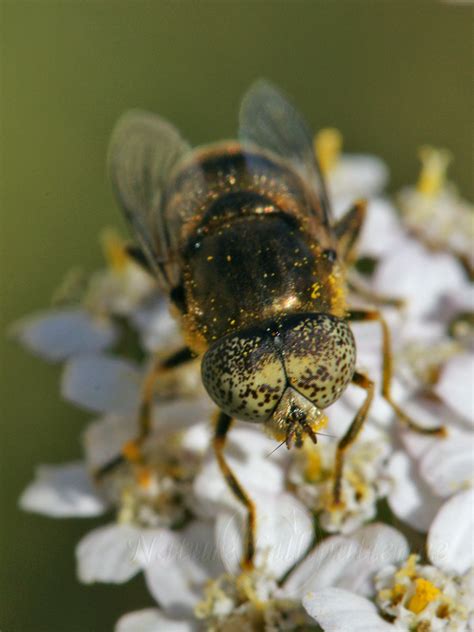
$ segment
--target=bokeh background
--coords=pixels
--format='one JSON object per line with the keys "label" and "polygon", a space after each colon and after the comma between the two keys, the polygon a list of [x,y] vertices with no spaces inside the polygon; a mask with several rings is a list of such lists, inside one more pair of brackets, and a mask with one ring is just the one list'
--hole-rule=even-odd
{"label": "bokeh background", "polygon": [[[115,119],[125,109],[135,106],[154,110],[174,121],[192,143],[233,136],[239,97],[252,80],[263,75],[273,80],[294,97],[314,128],[333,124],[343,131],[346,150],[375,153],[386,160],[392,171],[391,190],[416,179],[418,169],[416,150],[421,143],[450,147],[456,159],[449,172],[466,196],[473,197],[472,5],[419,1],[364,1],[196,2],[69,0],[63,2],[3,0],[1,10],[1,183],[0,268],[1,332],[20,315],[45,307],[66,270],[78,266],[90,271],[102,262],[97,237],[104,225],[124,226],[113,201],[104,167],[106,144]],[[74,547],[80,536],[100,521],[57,521],[17,511],[17,499],[38,463],[70,460],[80,456],[79,435],[88,417],[60,400],[58,393],[59,368],[47,366],[23,352],[1,333],[1,368],[0,629],[4,632],[77,632],[110,630],[120,613],[152,604],[141,577],[124,586],[80,586],[75,579]]]}

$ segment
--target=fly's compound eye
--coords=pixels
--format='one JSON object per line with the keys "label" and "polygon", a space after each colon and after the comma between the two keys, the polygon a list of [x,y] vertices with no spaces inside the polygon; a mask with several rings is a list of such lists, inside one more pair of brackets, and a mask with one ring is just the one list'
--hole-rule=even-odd
{"label": "fly's compound eye", "polygon": [[351,331],[346,322],[326,314],[314,314],[287,320],[282,333],[282,351],[287,378],[292,387],[321,409],[328,406],[338,399],[352,378],[355,367],[355,342]]}
{"label": "fly's compound eye", "polygon": [[274,346],[273,337],[265,331],[243,332],[228,336],[212,346],[203,357],[201,370],[203,383],[209,395],[222,411],[245,421],[264,422],[271,416],[283,394],[286,387],[286,380],[281,357]]}

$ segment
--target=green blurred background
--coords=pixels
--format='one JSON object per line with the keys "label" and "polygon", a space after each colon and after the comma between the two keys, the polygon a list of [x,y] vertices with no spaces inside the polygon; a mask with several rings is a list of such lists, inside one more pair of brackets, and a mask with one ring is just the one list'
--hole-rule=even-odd
{"label": "green blurred background", "polygon": [[[157,111],[175,122],[194,144],[233,135],[239,97],[254,78],[266,75],[292,95],[314,127],[334,125],[342,130],[348,151],[367,151],[385,158],[392,171],[391,189],[415,180],[418,168],[415,149],[424,142],[449,147],[456,158],[450,173],[466,196],[472,197],[472,6],[414,1],[285,2],[39,1],[1,2],[1,148],[2,166],[0,278],[2,332],[17,317],[45,306],[66,270],[79,265],[90,271],[102,261],[96,236],[104,225],[123,226],[105,177],[104,158],[107,140],[115,119],[122,111],[135,105]],[[121,613],[152,604],[140,578],[124,586],[81,586],[76,582],[73,550],[79,537],[100,521],[56,521],[17,511],[17,498],[38,463],[66,461],[80,456],[79,434],[89,416],[60,401],[58,394],[59,370],[31,357],[1,336],[1,456],[0,629],[4,632],[108,631]]]}

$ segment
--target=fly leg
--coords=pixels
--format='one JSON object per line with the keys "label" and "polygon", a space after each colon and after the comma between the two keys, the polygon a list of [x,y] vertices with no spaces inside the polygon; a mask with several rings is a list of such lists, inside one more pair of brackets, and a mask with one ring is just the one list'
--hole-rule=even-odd
{"label": "fly leg", "polygon": [[366,391],[366,397],[345,434],[340,440],[337,446],[334,477],[333,500],[335,505],[341,504],[341,497],[344,457],[346,450],[356,439],[363,426],[366,419],[373,399],[374,391],[374,383],[364,375],[356,371],[352,378],[352,383],[362,388]]}
{"label": "fly leg", "polygon": [[376,310],[365,309],[349,310],[348,319],[352,321],[365,322],[376,321],[380,323],[382,334],[382,356],[383,362],[381,394],[397,415],[400,421],[406,425],[409,429],[422,434],[444,436],[446,435],[446,430],[444,426],[440,426],[428,428],[421,426],[402,410],[400,406],[393,400],[391,392],[391,386],[393,374],[393,356],[391,348],[391,338],[388,326],[382,314]]}
{"label": "fly leg", "polygon": [[256,512],[254,504],[235,476],[225,459],[224,452],[227,435],[233,421],[231,417],[223,412],[219,411],[216,422],[213,445],[219,467],[224,477],[229,488],[237,499],[241,502],[247,510],[247,522],[243,558],[241,564],[243,570],[251,570],[254,564]]}
{"label": "fly leg", "polygon": [[125,461],[138,462],[141,457],[141,447],[148,437],[151,431],[153,399],[156,382],[164,373],[184,364],[195,357],[192,352],[188,347],[184,347],[167,358],[155,361],[153,365],[147,374],[143,382],[142,393],[138,416],[138,434],[136,438],[126,443],[122,448],[122,452],[94,472],[94,476],[98,481]]}
{"label": "fly leg", "polygon": [[366,215],[366,207],[367,205],[365,200],[360,200],[355,203],[339,220],[334,226],[334,230],[337,240],[337,245],[338,253],[347,266],[354,262],[356,258],[356,251],[357,243]]}
{"label": "fly leg", "polygon": [[405,303],[403,299],[392,297],[382,294],[377,293],[370,288],[360,274],[353,268],[348,271],[348,288],[365,300],[376,305],[385,306],[392,306],[400,309],[404,307]]}
{"label": "fly leg", "polygon": [[357,247],[358,241],[366,216],[366,203],[363,199],[356,202],[336,224],[334,228],[337,240],[339,257],[341,257],[349,269],[348,274],[348,282],[349,288],[364,299],[379,305],[388,305],[400,308],[404,305],[403,300],[375,293],[366,284],[360,274],[354,269],[349,267],[355,262],[357,255]]}

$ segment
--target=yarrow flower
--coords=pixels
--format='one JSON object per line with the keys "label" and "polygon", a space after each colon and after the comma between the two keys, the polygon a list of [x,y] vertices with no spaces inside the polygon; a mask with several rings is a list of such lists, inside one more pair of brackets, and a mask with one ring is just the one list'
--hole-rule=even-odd
{"label": "yarrow flower", "polygon": [[[24,346],[47,361],[63,363],[61,394],[68,402],[95,415],[82,434],[83,460],[70,463],[40,466],[20,499],[21,508],[58,518],[107,516],[104,524],[83,535],[75,551],[80,581],[122,583],[142,571],[157,607],[123,615],[117,623],[117,632],[276,630],[325,630],[329,632],[470,630],[474,628],[472,552],[473,465],[474,291],[465,269],[472,264],[472,209],[444,179],[448,158],[443,151],[423,149],[419,185],[403,189],[394,202],[382,195],[389,173],[383,161],[371,156],[341,154],[342,136],[330,128],[317,134],[315,145],[338,218],[356,198],[367,197],[367,216],[359,240],[359,258],[348,279],[353,304],[367,306],[384,297],[381,308],[392,332],[393,396],[420,425],[447,428],[446,438],[417,434],[396,423],[393,411],[377,390],[366,425],[345,455],[340,503],[334,503],[333,486],[337,447],[365,396],[351,387],[327,410],[328,424],[317,437],[318,444],[305,441],[300,451],[286,451],[252,424],[236,424],[226,444],[226,460],[257,509],[255,568],[241,569],[246,513],[225,482],[212,451],[211,403],[202,386],[197,363],[170,372],[157,382],[152,405],[152,431],[139,450],[135,441],[144,379],[154,358],[165,357],[180,347],[180,333],[152,277],[138,264],[123,241],[110,231],[102,238],[107,266],[79,284],[70,276],[56,295],[61,304],[14,324],[11,332]],[[382,339],[379,323],[353,325],[360,369],[379,385],[382,381]]]}
{"label": "yarrow flower", "polygon": [[[469,490],[460,500],[439,512],[428,533],[428,553],[429,563],[422,563],[420,555],[412,554],[395,564],[380,564],[373,575],[371,588],[364,598],[353,584],[347,588],[332,587],[306,595],[303,602],[308,613],[327,631],[347,632],[372,629],[378,632],[445,630],[454,632],[471,630],[474,623],[474,574],[471,535],[473,520],[472,510],[474,499],[473,493]],[[458,521],[461,526],[453,535],[453,526]]]}
{"label": "yarrow flower", "polygon": [[390,452],[390,446],[386,438],[382,436],[370,440],[362,439],[354,444],[346,453],[340,503],[335,505],[333,495],[333,474],[335,466],[336,446],[335,442],[320,442],[317,446],[306,441],[301,451],[296,454],[289,468],[288,476],[289,486],[308,508],[316,514],[320,526],[327,532],[350,533],[374,518],[377,512],[377,501],[386,496],[390,488],[390,479],[385,466]]}
{"label": "yarrow flower", "polygon": [[407,227],[411,231],[430,247],[450,252],[460,257],[472,271],[474,267],[474,206],[460,196],[453,184],[445,181],[447,168],[452,158],[450,152],[426,146],[420,149],[420,157],[422,168],[416,187],[407,187],[401,190],[398,196],[398,200],[404,223]]}
{"label": "yarrow flower", "polygon": [[[172,625],[180,625],[183,631],[202,629],[215,631],[252,630],[267,630],[271,632],[278,630],[317,629],[315,623],[305,611],[303,604],[303,595],[312,590],[322,591],[329,586],[345,587],[352,584],[364,595],[370,591],[370,580],[378,564],[402,561],[408,550],[405,539],[393,528],[380,524],[371,525],[357,531],[350,539],[344,536],[332,536],[322,541],[299,562],[297,556],[287,559],[284,565],[275,557],[267,557],[253,570],[241,571],[236,567],[229,567],[229,551],[233,546],[228,540],[219,536],[226,533],[226,524],[222,523],[212,547],[218,551],[218,561],[214,560],[213,572],[222,560],[227,569],[213,575],[203,573],[200,578],[200,593],[187,602],[188,616],[179,618],[170,616],[161,609],[147,609],[126,615],[119,620],[117,627],[118,632],[139,632],[146,623],[153,632],[163,629],[174,629]],[[291,531],[295,536],[305,524],[298,513],[291,520]],[[272,513],[286,517],[286,522],[291,515],[272,506]],[[282,544],[290,533],[287,528],[280,535],[275,536]],[[179,582],[185,584],[185,576]],[[201,559],[201,570],[205,562]]]}

